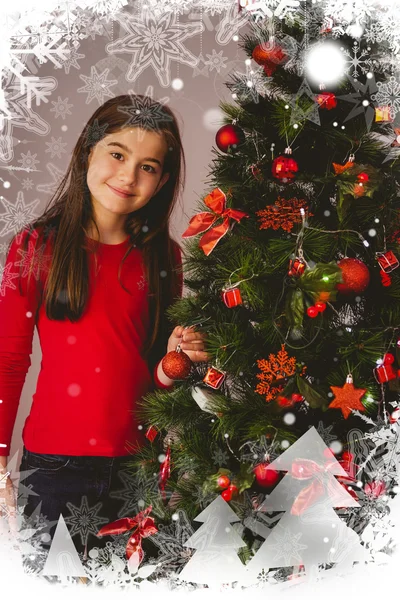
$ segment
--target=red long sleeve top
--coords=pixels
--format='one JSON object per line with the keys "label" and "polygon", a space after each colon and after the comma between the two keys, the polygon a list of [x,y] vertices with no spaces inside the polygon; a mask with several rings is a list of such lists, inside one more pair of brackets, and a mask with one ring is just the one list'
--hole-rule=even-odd
{"label": "red long sleeve top", "polygon": [[[23,252],[22,243],[25,232],[18,238],[14,239],[5,262],[0,289],[0,456],[9,456],[10,444],[21,393],[31,361],[33,333],[36,324],[42,352],[41,366],[30,412],[25,422],[22,435],[24,445],[32,452],[70,455],[119,456],[130,454],[132,448],[144,444],[144,433],[135,413],[136,402],[144,395],[156,387],[165,387],[156,376],[157,364],[151,374],[148,364],[141,356],[141,349],[150,331],[147,283],[141,249],[135,247],[125,260],[120,273],[121,282],[132,294],[127,293],[118,281],[118,268],[128,246],[128,239],[118,245],[98,244],[98,271],[96,276],[94,255],[89,252],[89,300],[84,312],[78,322],[50,320],[46,317],[44,301],[37,312],[38,301],[37,288],[39,280],[43,286],[47,268],[41,269],[40,277],[33,271],[28,289],[27,283],[30,260],[35,242],[30,240],[27,252]],[[19,294],[18,273],[22,264],[21,284],[24,295]],[[182,265],[180,249],[175,245],[177,265]],[[183,279],[180,273],[180,297],[183,289]],[[94,242],[87,238],[88,245]]]}

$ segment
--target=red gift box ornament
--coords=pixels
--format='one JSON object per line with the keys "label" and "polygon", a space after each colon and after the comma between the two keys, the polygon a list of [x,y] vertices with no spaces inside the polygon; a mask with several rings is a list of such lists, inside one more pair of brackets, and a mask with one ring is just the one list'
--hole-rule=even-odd
{"label": "red gift box ornament", "polygon": [[399,267],[399,261],[392,251],[386,251],[388,252],[376,253],[376,257],[379,264],[381,268],[385,273],[389,273]]}
{"label": "red gift box ornament", "polygon": [[230,308],[237,306],[243,303],[239,287],[233,288],[223,288],[222,293],[222,298],[226,306]]}
{"label": "red gift box ornament", "polygon": [[153,442],[159,432],[156,426],[150,426],[147,430],[145,436],[150,442]]}
{"label": "red gift box ornament", "polygon": [[[183,238],[194,236],[205,231],[207,232],[200,238],[199,246],[207,256],[211,253],[222,237],[228,232],[230,225],[230,218],[234,219],[239,223],[242,218],[250,216],[246,212],[230,208],[226,209],[226,195],[220,188],[216,188],[205,197],[204,202],[213,212],[202,212],[192,217],[189,222],[189,226],[182,235]],[[213,226],[216,221],[222,217],[224,222],[218,226]]]}
{"label": "red gift box ornament", "polygon": [[374,369],[374,375],[378,383],[382,384],[397,378],[396,370],[392,367],[394,360],[393,354],[387,353],[384,357],[383,362],[379,366]]}
{"label": "red gift box ornament", "polygon": [[221,385],[224,379],[225,379],[226,373],[213,366],[208,369],[203,381],[205,384],[214,389],[218,389]]}
{"label": "red gift box ornament", "polygon": [[141,539],[154,534],[158,531],[154,523],[154,519],[148,516],[152,509],[151,505],[132,518],[125,517],[103,526],[98,532],[96,536],[100,537],[104,535],[113,535],[123,533],[130,530],[134,531],[128,540],[126,548],[126,556],[128,561],[134,553],[137,553],[138,561],[138,565],[142,561],[144,554],[141,544]]}
{"label": "red gift box ornament", "polygon": [[304,273],[306,266],[306,265],[305,261],[300,258],[294,258],[296,259],[291,259],[289,263],[289,268],[288,275],[290,276],[294,276],[299,277]]}

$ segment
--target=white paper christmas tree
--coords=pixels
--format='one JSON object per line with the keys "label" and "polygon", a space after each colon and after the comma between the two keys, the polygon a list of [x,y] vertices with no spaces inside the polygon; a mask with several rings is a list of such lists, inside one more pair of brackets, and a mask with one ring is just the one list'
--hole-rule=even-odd
{"label": "white paper christmas tree", "polygon": [[347,477],[346,473],[330,451],[313,426],[286,451],[270,464],[269,468],[289,472],[265,500],[259,510],[266,512],[271,511],[287,511],[254,556],[246,566],[248,576],[254,581],[263,569],[304,565],[306,573],[315,572],[319,564],[328,563],[340,563],[348,565],[365,558],[365,552],[356,533],[345,525],[334,511],[333,507],[355,507],[360,505],[335,478],[335,476]]}
{"label": "white paper christmas tree", "polygon": [[230,524],[240,520],[222,497],[218,496],[208,507],[194,519],[204,523],[183,545],[197,550],[180,573],[179,578],[187,582],[205,584],[212,587],[227,583],[231,583],[239,580],[245,575],[245,568],[237,554],[237,550],[246,545]]}
{"label": "white paper christmas tree", "polygon": [[86,573],[82,565],[77,551],[75,547],[65,522],[61,513],[58,522],[51,545],[48,556],[41,575],[52,576],[56,576],[60,578],[62,583],[66,583],[70,577],[85,577]]}

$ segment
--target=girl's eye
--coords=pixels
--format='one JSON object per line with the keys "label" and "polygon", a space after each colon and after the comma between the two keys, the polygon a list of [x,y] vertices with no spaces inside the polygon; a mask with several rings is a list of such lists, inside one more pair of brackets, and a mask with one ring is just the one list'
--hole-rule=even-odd
{"label": "girl's eye", "polygon": [[[156,173],[156,172],[155,168],[150,165],[142,165],[151,169],[150,173]],[[115,152],[111,153],[112,156],[116,155],[120,156],[124,156],[122,154],[117,152]],[[120,159],[115,159],[118,160]]]}

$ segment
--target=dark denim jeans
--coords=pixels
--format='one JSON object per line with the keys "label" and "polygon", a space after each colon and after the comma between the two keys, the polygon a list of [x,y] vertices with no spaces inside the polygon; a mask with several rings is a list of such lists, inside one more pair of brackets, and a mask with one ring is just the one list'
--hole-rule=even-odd
{"label": "dark denim jeans", "polygon": [[[126,484],[128,476],[133,483],[135,471],[126,463],[133,460],[131,456],[114,457],[94,456],[74,456],[54,454],[42,454],[30,452],[24,446],[20,469],[21,472],[32,470],[33,472],[23,477],[18,490],[18,504],[24,507],[23,513],[29,527],[37,528],[37,533],[49,535],[40,535],[41,545],[45,551],[49,549],[53,538],[60,514],[62,514],[76,549],[86,557],[90,549],[94,547],[104,548],[107,541],[116,541],[116,536],[109,536],[96,537],[97,531],[105,524],[126,516],[133,517],[138,511],[143,510],[134,491],[134,487]],[[125,484],[120,476],[125,473]]]}

